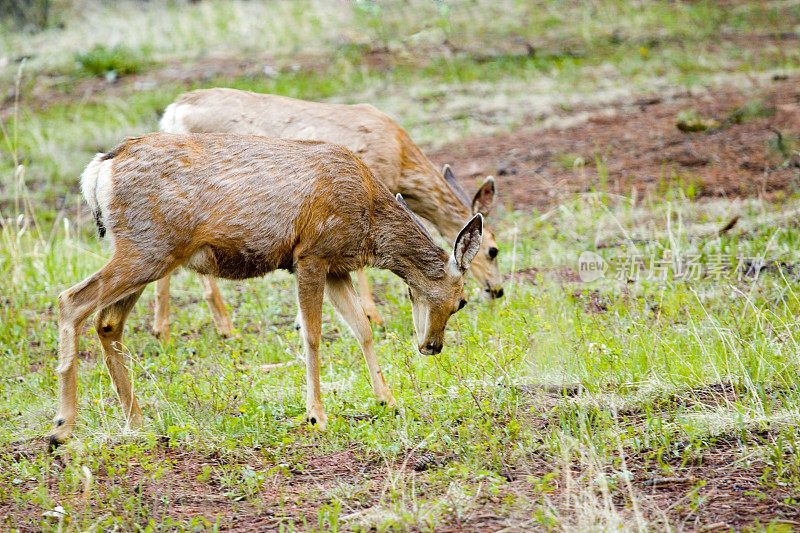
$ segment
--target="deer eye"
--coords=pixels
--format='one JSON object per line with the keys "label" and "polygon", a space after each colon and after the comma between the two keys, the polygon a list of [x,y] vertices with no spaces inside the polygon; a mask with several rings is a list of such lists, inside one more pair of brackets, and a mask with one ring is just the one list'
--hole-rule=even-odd
{"label": "deer eye", "polygon": [[468,302],[464,299],[461,299],[459,303],[458,311],[459,310],[461,310],[467,303]]}
{"label": "deer eye", "polygon": [[488,250],[488,254],[491,259],[493,259],[497,256],[499,251],[498,248],[494,247],[490,247]]}

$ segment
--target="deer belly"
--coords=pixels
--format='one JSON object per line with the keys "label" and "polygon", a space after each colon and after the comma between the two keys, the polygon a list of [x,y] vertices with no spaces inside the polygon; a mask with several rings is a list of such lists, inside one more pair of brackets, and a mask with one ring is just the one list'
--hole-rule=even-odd
{"label": "deer belly", "polygon": [[200,273],[217,277],[231,279],[244,279],[262,276],[269,272],[279,268],[286,268],[283,254],[272,251],[268,253],[258,250],[236,247],[231,248],[204,246],[194,253],[185,264],[185,266]]}

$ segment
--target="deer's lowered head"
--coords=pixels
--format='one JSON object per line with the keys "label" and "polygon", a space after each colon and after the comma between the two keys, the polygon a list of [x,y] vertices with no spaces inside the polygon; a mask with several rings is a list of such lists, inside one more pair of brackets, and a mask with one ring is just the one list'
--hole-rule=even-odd
{"label": "deer's lowered head", "polygon": [[[483,217],[479,212],[461,229],[455,241],[453,251],[449,256],[440,249],[441,255],[434,271],[435,275],[418,275],[422,272],[406,273],[405,279],[408,284],[408,292],[412,306],[412,317],[420,353],[428,355],[441,353],[444,342],[444,331],[449,317],[465,306],[467,302],[463,293],[464,276],[481,248],[483,229]],[[407,207],[399,193],[396,198],[406,208],[408,215],[412,217],[423,231],[427,232],[419,221]]]}
{"label": "deer's lowered head", "polygon": [[[493,234],[488,228],[484,228],[481,245],[471,265],[470,272],[475,279],[481,284],[483,297],[493,299],[502,297],[504,293],[502,286],[502,277],[499,271],[497,256],[498,257],[499,250]],[[457,182],[449,165],[445,165],[442,171],[443,177],[463,205],[475,215],[480,214],[487,218],[495,206],[495,182],[493,176],[488,176],[484,181],[470,201],[469,196]]]}

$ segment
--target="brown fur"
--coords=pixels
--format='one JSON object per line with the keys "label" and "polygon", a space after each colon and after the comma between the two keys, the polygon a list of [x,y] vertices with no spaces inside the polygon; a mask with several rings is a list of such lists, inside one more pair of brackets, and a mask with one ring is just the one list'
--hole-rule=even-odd
{"label": "brown fur", "polygon": [[327,419],[321,404],[318,356],[322,299],[325,291],[361,344],[377,399],[391,404],[395,402],[382,376],[373,347],[368,321],[357,301],[348,273],[368,265],[389,269],[405,280],[411,290],[420,351],[431,354],[441,349],[447,318],[457,310],[464,293],[462,276],[480,246],[481,217],[475,217],[457,239],[453,258],[439,248],[363,162],[343,147],[319,142],[293,141],[235,135],[190,134],[180,135],[162,133],[129,139],[113,150],[114,157],[99,154],[81,177],[84,194],[115,241],[113,258],[98,272],[59,295],[59,345],[60,405],[52,440],[59,442],[69,435],[74,425],[77,409],[75,360],[80,327],[91,314],[99,310],[95,323],[113,383],[121,401],[129,428],[137,428],[142,416],[132,390],[120,347],[124,321],[146,284],[158,280],[182,264],[202,274],[235,279],[255,277],[279,268],[293,271],[297,279],[297,298],[302,317],[308,381],[307,418],[324,426]]}

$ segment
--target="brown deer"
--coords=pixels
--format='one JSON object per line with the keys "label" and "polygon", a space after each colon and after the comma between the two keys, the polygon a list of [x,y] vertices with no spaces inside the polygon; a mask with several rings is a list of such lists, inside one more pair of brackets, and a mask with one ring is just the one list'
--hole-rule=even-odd
{"label": "brown deer", "polygon": [[[489,176],[471,200],[456,181],[448,166],[439,172],[394,120],[370,105],[342,105],[310,102],[279,96],[222,88],[186,92],[166,109],[160,124],[163,131],[175,133],[234,133],[293,139],[317,140],[343,145],[359,156],[391,192],[402,194],[411,210],[429,221],[446,239],[453,240],[465,222],[476,213],[488,214],[494,205],[495,181]],[[491,231],[484,227],[483,245],[469,270],[482,286],[484,296],[496,298],[504,295],[497,263],[498,248]],[[214,278],[200,275],[200,281],[218,331],[226,336],[231,334],[232,324]],[[156,308],[153,329],[165,341],[169,338],[169,276],[156,283]],[[383,323],[374,301],[365,272],[359,269],[357,276],[363,306],[369,318],[376,323]]]}
{"label": "brown deer", "polygon": [[82,174],[82,193],[94,212],[99,230],[113,239],[114,253],[106,266],[59,295],[59,407],[50,441],[55,447],[72,433],[77,413],[76,364],[79,332],[86,319],[95,312],[94,326],[100,338],[103,355],[130,429],[141,426],[141,411],[134,396],[121,347],[123,327],[129,313],[145,287],[182,265],[204,275],[234,279],[254,278],[276,269],[289,269],[297,277],[297,299],[301,314],[307,373],[307,420],[324,428],[327,420],[321,401],[318,354],[324,293],[360,342],[376,399],[393,407],[395,400],[381,373],[373,345],[371,329],[348,274],[367,265],[392,271],[408,284],[419,352],[427,355],[441,352],[446,321],[464,305],[463,276],[481,247],[482,215],[475,215],[456,237],[452,255],[438,247],[411,213],[371,172],[365,164],[344,147],[318,142],[295,141],[236,135],[158,133],[128,139],[107,154],[98,154]]}

